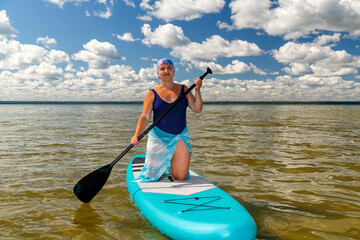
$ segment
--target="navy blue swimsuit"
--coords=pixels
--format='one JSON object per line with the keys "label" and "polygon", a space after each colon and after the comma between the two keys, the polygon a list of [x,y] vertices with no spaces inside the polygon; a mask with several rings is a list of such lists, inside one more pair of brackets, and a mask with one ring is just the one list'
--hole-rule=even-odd
{"label": "navy blue swimsuit", "polygon": [[[165,116],[156,126],[165,132],[177,135],[181,133],[185,129],[186,125],[186,109],[188,105],[188,101],[186,97],[185,97],[168,113]],[[153,91],[154,95],[153,109],[154,115],[153,119],[155,120],[170,107],[172,103],[168,103],[162,99],[160,97],[154,89],[150,89]],[[184,93],[184,86],[183,84],[181,90],[179,97]]]}

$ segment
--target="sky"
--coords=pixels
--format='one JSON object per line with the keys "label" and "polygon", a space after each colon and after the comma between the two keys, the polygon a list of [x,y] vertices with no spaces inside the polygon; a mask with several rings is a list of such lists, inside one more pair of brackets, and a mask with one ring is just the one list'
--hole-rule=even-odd
{"label": "sky", "polygon": [[156,60],[166,57],[173,60],[176,70],[174,81],[189,86],[210,67],[214,73],[206,77],[201,90],[204,101],[360,101],[360,0],[352,0],[176,0],[0,0],[0,101],[142,101],[149,90],[160,83],[156,73]]}

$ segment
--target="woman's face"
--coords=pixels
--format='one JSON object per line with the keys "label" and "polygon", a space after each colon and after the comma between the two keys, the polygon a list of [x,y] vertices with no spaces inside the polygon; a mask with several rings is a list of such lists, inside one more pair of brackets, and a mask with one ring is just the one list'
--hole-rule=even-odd
{"label": "woman's face", "polygon": [[175,74],[175,71],[172,65],[167,63],[165,63],[160,66],[157,73],[159,78],[163,80],[170,79],[172,80]]}

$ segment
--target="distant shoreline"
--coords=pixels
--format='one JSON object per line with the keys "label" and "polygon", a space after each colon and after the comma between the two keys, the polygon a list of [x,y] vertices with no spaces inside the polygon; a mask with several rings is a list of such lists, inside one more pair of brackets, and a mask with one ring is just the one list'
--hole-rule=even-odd
{"label": "distant shoreline", "polygon": [[[360,101],[204,101],[204,104],[215,105],[360,105]],[[142,104],[142,101],[0,101],[0,104],[4,105],[5,104],[47,104],[51,105],[52,104],[56,105],[67,104],[95,104],[93,105],[100,104],[98,105],[105,104]]]}

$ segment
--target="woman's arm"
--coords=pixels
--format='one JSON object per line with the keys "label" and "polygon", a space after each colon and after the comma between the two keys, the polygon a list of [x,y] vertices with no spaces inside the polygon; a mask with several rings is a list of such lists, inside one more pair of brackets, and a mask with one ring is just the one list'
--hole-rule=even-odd
{"label": "woman's arm", "polygon": [[131,144],[136,145],[138,145],[139,144],[138,137],[142,134],[150,119],[153,107],[154,95],[155,94],[151,91],[150,90],[148,94],[147,94],[143,103],[143,110],[141,116],[140,116],[138,121],[136,130],[134,136],[132,137]]}
{"label": "woman's arm", "polygon": [[[194,82],[196,84],[195,89],[195,97],[191,92],[187,95],[188,103],[188,104],[191,110],[197,113],[199,113],[202,111],[203,103],[202,97],[200,91],[200,89],[202,85],[202,81],[200,78],[196,78]],[[187,88],[186,89],[187,91]]]}

